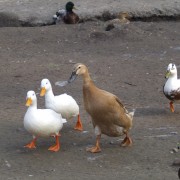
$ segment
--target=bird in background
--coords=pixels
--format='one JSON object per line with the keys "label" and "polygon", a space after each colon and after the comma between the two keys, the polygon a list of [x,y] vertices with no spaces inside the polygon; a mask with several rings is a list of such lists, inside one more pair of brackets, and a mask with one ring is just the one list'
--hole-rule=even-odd
{"label": "bird in background", "polygon": [[166,75],[165,73],[165,78],[167,78],[167,80],[163,88],[164,95],[170,100],[170,108],[171,112],[174,112],[175,110],[174,106],[174,102],[178,102],[180,99],[180,79],[178,79],[177,72],[177,68],[175,64],[174,63],[170,63],[167,68]]}
{"label": "bird in background", "polygon": [[73,2],[70,1],[66,3],[65,8],[66,9],[62,9],[56,12],[56,13],[53,17],[54,21],[57,22],[61,20],[66,24],[77,24],[80,20],[79,16],[72,10],[76,10],[75,6]]}

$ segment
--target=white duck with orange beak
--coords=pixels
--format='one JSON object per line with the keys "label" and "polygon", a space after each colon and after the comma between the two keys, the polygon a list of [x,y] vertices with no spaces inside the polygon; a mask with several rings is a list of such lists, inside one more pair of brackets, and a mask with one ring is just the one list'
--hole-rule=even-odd
{"label": "white duck with orange beak", "polygon": [[68,119],[66,120],[72,119],[72,118],[77,116],[77,122],[74,128],[74,129],[82,131],[83,129],[83,128],[79,113],[79,107],[78,105],[72,96],[66,94],[66,93],[59,95],[55,96],[53,92],[51,84],[49,80],[47,79],[43,79],[41,82],[41,91],[40,96],[45,96],[45,106],[46,108],[54,110],[57,113],[61,114],[63,118]]}
{"label": "white duck with orange beak", "polygon": [[24,120],[24,126],[27,131],[31,134],[33,135],[33,139],[30,143],[25,146],[26,147],[30,149],[36,148],[36,141],[38,137],[46,137],[55,136],[56,140],[56,144],[55,145],[50,147],[48,150],[55,151],[55,152],[59,150],[60,148],[59,138],[60,134],[59,133],[63,126],[63,123],[67,122],[66,121],[66,119],[63,119],[61,115],[50,109],[37,109],[37,99],[36,95],[34,91],[28,91],[27,93],[26,102],[26,106],[28,106],[27,112],[25,113]]}

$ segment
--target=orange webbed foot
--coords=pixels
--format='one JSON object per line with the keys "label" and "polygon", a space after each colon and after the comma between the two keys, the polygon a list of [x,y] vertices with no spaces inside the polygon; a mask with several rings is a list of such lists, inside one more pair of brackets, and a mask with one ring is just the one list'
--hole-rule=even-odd
{"label": "orange webbed foot", "polygon": [[59,138],[60,134],[59,134],[55,136],[56,140],[56,144],[50,147],[49,148],[48,150],[55,152],[59,151],[60,147]]}
{"label": "orange webbed foot", "polygon": [[100,143],[99,142],[101,137],[101,133],[99,136],[98,134],[96,138],[96,142],[95,146],[94,146],[90,148],[86,148],[86,151],[93,153],[97,153],[101,152]]}
{"label": "orange webbed foot", "polygon": [[55,146],[51,146],[48,150],[55,152],[59,151],[60,147],[59,145],[53,145]]}
{"label": "orange webbed foot", "polygon": [[94,146],[90,148],[86,148],[86,151],[89,152],[93,153],[97,153],[101,152],[101,148],[96,146]]}
{"label": "orange webbed foot", "polygon": [[80,117],[80,115],[78,115],[78,119],[75,127],[73,128],[76,130],[82,131],[83,129],[82,123]]}
{"label": "orange webbed foot", "polygon": [[130,146],[132,146],[132,142],[131,138],[126,136],[123,141],[122,140],[121,146],[125,147]]}
{"label": "orange webbed foot", "polygon": [[30,143],[24,146],[25,147],[31,149],[35,149],[36,148],[35,141],[36,143],[36,139],[33,139]]}

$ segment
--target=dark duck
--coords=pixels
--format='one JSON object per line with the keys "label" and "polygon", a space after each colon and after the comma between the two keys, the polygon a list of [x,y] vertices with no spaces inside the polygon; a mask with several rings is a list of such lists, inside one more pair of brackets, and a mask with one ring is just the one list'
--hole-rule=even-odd
{"label": "dark duck", "polygon": [[66,11],[66,13],[63,18],[64,23],[69,24],[77,24],[78,23],[80,19],[78,15],[72,11],[74,10],[72,9],[76,9],[73,2],[67,2],[66,7],[65,5]]}

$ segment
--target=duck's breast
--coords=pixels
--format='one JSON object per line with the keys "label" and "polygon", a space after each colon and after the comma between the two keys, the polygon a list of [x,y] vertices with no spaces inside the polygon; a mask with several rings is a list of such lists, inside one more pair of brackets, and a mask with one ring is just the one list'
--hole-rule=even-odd
{"label": "duck's breast", "polygon": [[52,110],[48,109],[44,109],[44,110],[39,109],[35,112],[27,112],[24,119],[24,126],[27,131],[32,134],[36,136],[48,136],[56,134],[60,131],[63,125],[62,120],[60,115],[56,113]]}
{"label": "duck's breast", "polygon": [[163,91],[166,97],[170,100],[180,100],[180,80],[168,79],[164,86]]}

